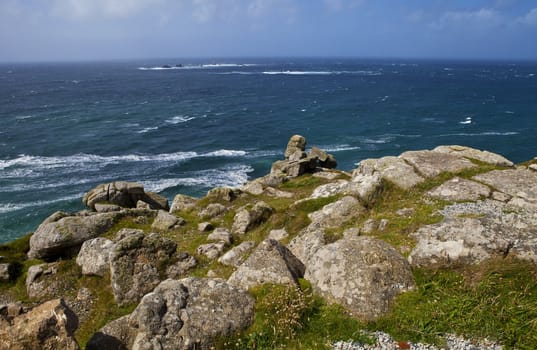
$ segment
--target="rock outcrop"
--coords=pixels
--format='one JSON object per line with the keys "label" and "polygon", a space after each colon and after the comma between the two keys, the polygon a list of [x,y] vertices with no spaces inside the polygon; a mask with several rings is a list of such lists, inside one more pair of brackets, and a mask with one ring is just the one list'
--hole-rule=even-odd
{"label": "rock outcrop", "polygon": [[232,227],[232,232],[238,234],[243,234],[249,231],[253,228],[266,221],[272,215],[273,209],[269,205],[262,201],[260,201],[255,203],[251,209],[244,207],[238,210],[234,218],[234,221]]}
{"label": "rock outcrop", "polygon": [[0,349],[25,350],[43,349],[47,350],[57,349],[74,350],[78,350],[79,346],[74,338],[73,334],[78,326],[78,320],[75,314],[70,310],[62,299],[56,299],[47,302],[36,307],[28,312],[15,317],[10,320],[2,320],[0,316]]}
{"label": "rock outcrop", "polygon": [[82,268],[82,274],[87,275],[103,276],[110,270],[109,257],[115,246],[111,240],[102,237],[98,237],[84,242],[76,259],[76,263]]}
{"label": "rock outcrop", "polygon": [[394,299],[398,294],[410,290],[414,287],[414,279],[409,263],[395,249],[383,241],[364,236],[346,238],[324,246],[317,250],[306,269],[305,276],[312,284],[314,290],[329,300],[339,303],[348,310],[354,316],[368,320],[375,319],[388,311]]}
{"label": "rock outcrop", "polygon": [[312,222],[312,224],[317,224],[321,227],[326,228],[330,228],[337,227],[359,217],[360,215],[364,213],[366,209],[362,205],[357,199],[351,196],[346,196],[337,201],[326,205],[318,211],[308,214],[308,216]]}
{"label": "rock outcrop", "polygon": [[223,280],[192,278],[188,278],[180,280],[166,280],[156,287],[154,291],[144,296],[137,308],[129,315],[112,322],[96,333],[88,343],[87,350],[113,349],[158,349],[169,350],[210,349],[214,344],[215,339],[231,335],[249,326],[253,320],[254,310],[254,299],[246,293],[234,288]]}
{"label": "rock outcrop", "polygon": [[121,181],[117,181],[112,183],[102,184],[97,186],[85,194],[83,198],[83,204],[94,210],[97,203],[114,204],[126,208],[136,208],[138,200],[149,204],[151,209],[156,209],[169,210],[167,199],[155,193],[149,192],[145,193],[143,185],[138,183]]}

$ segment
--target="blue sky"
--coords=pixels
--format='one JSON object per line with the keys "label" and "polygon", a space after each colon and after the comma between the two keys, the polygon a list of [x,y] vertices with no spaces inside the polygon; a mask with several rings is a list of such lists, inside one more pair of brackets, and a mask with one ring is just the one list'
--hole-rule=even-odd
{"label": "blue sky", "polygon": [[537,59],[537,0],[250,0],[0,0],[0,61],[99,60],[133,58],[276,56],[342,56],[365,57],[502,59]]}

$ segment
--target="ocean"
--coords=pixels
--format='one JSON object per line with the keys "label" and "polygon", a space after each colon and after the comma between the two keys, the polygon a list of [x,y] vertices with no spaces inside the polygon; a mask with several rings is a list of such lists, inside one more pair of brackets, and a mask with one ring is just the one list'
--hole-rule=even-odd
{"label": "ocean", "polygon": [[406,150],[429,149],[441,144],[460,144],[499,153],[516,162],[527,160],[537,155],[537,62],[505,62],[335,59],[260,58],[252,59],[178,59],[114,62],[17,64],[0,64],[0,242],[10,241],[36,229],[41,221],[57,210],[72,211],[82,210],[81,196],[98,184],[118,180],[137,181],[171,199],[178,193],[201,196],[213,186],[234,186],[268,173],[272,162],[282,158],[287,141],[294,133],[306,136],[309,146],[317,146],[333,154],[342,170],[353,170],[361,159],[399,154]]}

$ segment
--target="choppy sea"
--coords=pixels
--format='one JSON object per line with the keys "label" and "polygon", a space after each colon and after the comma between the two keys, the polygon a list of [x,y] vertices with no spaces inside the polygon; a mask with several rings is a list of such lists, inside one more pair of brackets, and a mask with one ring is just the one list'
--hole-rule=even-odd
{"label": "choppy sea", "polygon": [[41,221],[56,210],[82,210],[81,195],[98,184],[118,180],[139,181],[149,190],[157,191],[171,199],[177,192],[201,197],[211,186],[234,186],[267,173],[272,162],[283,157],[283,151],[290,136],[297,133],[305,136],[310,146],[317,146],[335,155],[341,169],[352,170],[361,159],[398,154],[406,150],[431,148],[441,144],[462,144],[499,153],[517,162],[537,156],[537,62],[505,62],[327,59],[180,59],[94,63],[0,64],[0,242],[9,241],[35,229]]}

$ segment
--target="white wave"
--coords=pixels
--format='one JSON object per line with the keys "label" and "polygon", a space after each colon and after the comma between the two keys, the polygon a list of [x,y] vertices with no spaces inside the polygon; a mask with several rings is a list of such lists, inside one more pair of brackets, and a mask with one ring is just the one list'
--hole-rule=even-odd
{"label": "white wave", "polygon": [[460,121],[459,124],[468,125],[466,124],[471,124],[472,122],[472,117],[466,117],[464,121]]}
{"label": "white wave", "polygon": [[513,114],[516,112],[510,111],[506,111],[503,113],[508,114]]}
{"label": "white wave", "polygon": [[518,132],[482,132],[480,133],[460,133],[442,134],[434,136],[432,137],[441,137],[460,136],[508,136],[517,135],[520,133]]}
{"label": "white wave", "polygon": [[421,118],[420,121],[428,123],[439,124],[444,124],[445,122],[446,121],[442,120],[432,117],[428,117],[424,118]]}
{"label": "white wave", "polygon": [[177,115],[168,120],[167,118],[166,123],[173,124],[177,124],[186,122],[191,120],[196,119],[196,117],[179,115]]}
{"label": "white wave", "polygon": [[31,118],[33,118],[33,116],[31,115],[26,115],[24,116],[16,116],[15,119],[18,120],[23,120]]}
{"label": "white wave", "polygon": [[382,75],[382,73],[378,71],[292,71],[289,70],[285,71],[265,71],[261,74],[270,75],[330,75],[351,74],[362,75],[369,76]]}
{"label": "white wave", "polygon": [[133,127],[138,127],[141,125],[138,123],[124,123],[126,124],[122,124],[121,126],[130,128]]}
{"label": "white wave", "polygon": [[318,147],[327,152],[340,152],[344,151],[357,150],[361,148],[358,146],[351,146],[347,144],[343,144],[341,145],[331,145],[323,147]]}
{"label": "white wave", "polygon": [[167,65],[148,67],[138,67],[137,70],[148,71],[152,71],[173,70],[181,70],[204,69],[222,68],[243,67],[248,67],[257,66],[257,64],[248,63],[244,64],[234,63],[212,63],[208,64],[204,64],[194,65],[190,64],[186,65]]}
{"label": "white wave", "polygon": [[389,136],[387,137],[383,137],[376,139],[371,139],[367,138],[362,140],[363,143],[370,144],[383,144],[390,143],[394,138],[393,136]]}
{"label": "white wave", "polygon": [[178,162],[200,157],[238,157],[247,155],[247,151],[237,150],[229,150],[223,149],[205,153],[189,152],[183,152],[167,153],[152,155],[136,154],[132,154],[113,156],[102,156],[90,154],[76,154],[71,156],[57,157],[48,157],[25,155],[20,155],[18,158],[6,160],[0,160],[0,170],[4,170],[11,167],[27,167],[35,169],[67,168],[72,167],[78,168],[84,165],[96,164],[100,167],[110,164],[126,163],[131,162]]}
{"label": "white wave", "polygon": [[190,173],[192,176],[180,178],[163,179],[151,181],[142,181],[146,190],[157,192],[161,192],[169,188],[178,186],[199,187],[207,187],[209,188],[221,186],[228,186],[233,187],[240,186],[248,180],[248,173],[249,173],[255,170],[247,165],[235,165],[217,169],[212,169]]}
{"label": "white wave", "polygon": [[28,208],[37,207],[41,207],[46,205],[82,198],[83,193],[79,193],[74,195],[63,197],[57,199],[44,201],[39,201],[17,204],[12,203],[0,204],[0,214],[16,211]]}
{"label": "white wave", "polygon": [[137,132],[137,133],[142,134],[140,133],[145,133],[155,130],[159,129],[159,127],[149,127],[145,128]]}
{"label": "white wave", "polygon": [[230,72],[220,72],[214,73],[212,74],[221,75],[249,75],[260,74],[259,72],[255,72],[239,71],[234,71]]}

